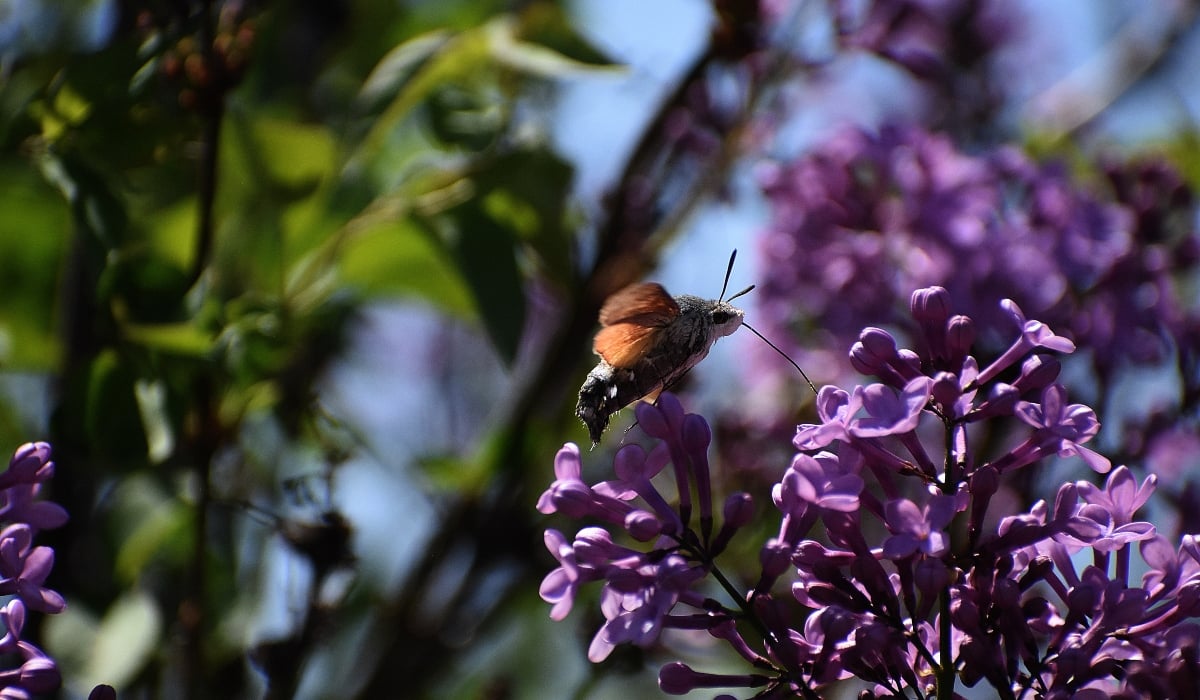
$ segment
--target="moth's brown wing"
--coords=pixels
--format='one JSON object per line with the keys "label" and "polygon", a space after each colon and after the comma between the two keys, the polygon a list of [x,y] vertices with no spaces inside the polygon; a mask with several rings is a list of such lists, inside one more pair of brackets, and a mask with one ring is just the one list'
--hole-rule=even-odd
{"label": "moth's brown wing", "polygon": [[611,366],[619,368],[631,368],[655,346],[662,331],[661,327],[646,326],[633,323],[618,323],[601,329],[596,335],[593,346],[595,353]]}
{"label": "moth's brown wing", "polygon": [[677,303],[659,283],[641,283],[628,286],[610,296],[600,309],[599,320],[602,326],[609,326],[626,322],[647,326],[664,326],[681,313]]}
{"label": "moth's brown wing", "polygon": [[626,368],[634,366],[657,343],[660,332],[681,313],[678,305],[662,286],[656,283],[643,283],[629,286],[614,294],[605,302],[600,312],[600,321],[603,327],[595,336],[594,351],[611,366]]}

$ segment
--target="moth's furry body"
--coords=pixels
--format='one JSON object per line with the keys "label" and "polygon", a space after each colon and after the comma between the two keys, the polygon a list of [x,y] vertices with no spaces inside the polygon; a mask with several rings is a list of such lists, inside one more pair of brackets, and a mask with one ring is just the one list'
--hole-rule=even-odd
{"label": "moth's furry body", "polygon": [[671,298],[658,284],[644,284],[629,288],[621,293],[630,296],[641,294],[639,301],[646,301],[646,295],[661,304],[659,294],[666,299],[667,308],[648,313],[630,305],[635,313],[618,319],[619,311],[610,311],[608,303],[601,314],[601,323],[614,330],[613,326],[632,325],[637,334],[625,329],[620,340],[646,348],[640,352],[622,353],[606,350],[602,336],[597,335],[596,352],[602,359],[588,374],[579,393],[576,414],[588,429],[593,445],[599,442],[612,414],[642,397],[656,397],[659,392],[672,386],[705,357],[717,339],[732,334],[742,323],[744,312],[727,302],[686,295]]}

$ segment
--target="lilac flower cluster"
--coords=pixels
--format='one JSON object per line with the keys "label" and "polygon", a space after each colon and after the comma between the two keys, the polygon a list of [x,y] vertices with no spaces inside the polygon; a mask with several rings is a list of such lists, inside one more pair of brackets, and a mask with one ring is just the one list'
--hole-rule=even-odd
{"label": "lilac flower cluster", "polygon": [[922,96],[927,122],[971,140],[993,128],[1010,88],[1012,72],[1003,70],[1001,51],[1015,44],[1028,20],[1014,3],[991,0],[836,0],[832,5],[834,27],[841,52],[866,52],[894,65],[915,79],[913,92]]}
{"label": "lilac flower cluster", "polygon": [[[603,526],[586,526],[571,539],[548,529],[545,542],[559,564],[543,581],[541,593],[556,620],[566,617],[582,585],[601,582],[601,609],[607,621],[594,638],[588,657],[599,662],[620,642],[650,646],[666,628],[701,630],[724,642],[750,666],[746,674],[705,674],[677,661],[660,670],[660,688],[671,695],[709,687],[755,688],[757,697],[820,697],[826,687],[853,678],[876,697],[952,697],[955,686],[986,683],[1002,698],[1086,698],[1189,697],[1200,675],[1200,540],[1189,534],[1175,545],[1136,515],[1155,490],[1155,476],[1141,481],[1086,446],[1100,429],[1093,409],[1069,402],[1054,354],[1074,352],[1074,344],[1005,299],[1001,312],[1017,335],[995,360],[983,365],[970,353],[979,330],[971,317],[951,314],[950,293],[932,286],[913,293],[910,309],[920,339],[916,350],[900,348],[892,335],[878,328],[865,328],[849,354],[854,368],[879,382],[847,391],[826,385],[817,399],[818,423],[799,425],[793,442],[798,451],[770,494],[780,517],[777,532],[761,546],[757,570],[729,576],[715,562],[737,532],[754,518],[753,497],[743,492],[726,499],[721,528],[715,533],[708,459],[709,427],[702,417],[687,414],[670,394],[636,409],[639,425],[659,442],[650,450],[627,444],[615,456],[616,479],[588,486],[582,479],[579,449],[567,443],[555,459],[556,480],[539,500],[538,510],[624,529],[625,545]],[[1080,461],[1108,478],[1101,487],[1087,481],[1062,483],[1051,498],[1023,509],[1008,487],[1031,469],[1054,457]],[[669,464],[678,488],[676,506],[649,481]],[[710,577],[726,592],[726,603],[713,599]],[[1007,434],[1007,448],[976,437]]]}
{"label": "lilac flower cluster", "polygon": [[[813,153],[788,164],[762,168],[762,184],[773,206],[772,222],[762,244],[763,271],[759,286],[760,316],[774,339],[794,337],[809,326],[826,330],[840,348],[866,323],[888,325],[903,321],[899,309],[879,309],[878,299],[901,298],[907,290],[935,284],[945,287],[982,323],[995,328],[1001,320],[991,300],[1004,295],[1089,348],[1099,366],[1108,369],[1123,362],[1156,363],[1182,344],[1197,319],[1182,303],[1174,280],[1196,267],[1200,240],[1195,233],[1191,196],[1177,175],[1161,164],[1108,170],[1114,193],[1107,199],[1082,192],[1058,165],[1037,165],[1011,147],[980,155],[963,154],[947,137],[914,127],[889,126],[874,135],[855,129],[842,131]],[[808,317],[800,318],[795,299],[804,299]]]}
{"label": "lilac flower cluster", "polygon": [[1014,35],[1018,21],[1010,5],[989,0],[867,0],[838,0],[835,4],[835,23],[842,47],[869,51],[895,63],[918,77],[947,84],[954,75],[973,69]]}
{"label": "lilac flower cluster", "polygon": [[[773,207],[772,222],[761,244],[762,267],[755,316],[761,329],[812,372],[832,378],[840,365],[824,348],[844,347],[867,323],[889,328],[904,325],[902,308],[880,308],[879,299],[900,299],[912,288],[943,285],[983,329],[1001,328],[1004,320],[991,299],[1008,297],[1085,348],[1095,379],[1093,397],[1110,401],[1124,367],[1151,367],[1179,378],[1179,393],[1155,396],[1121,417],[1125,424],[1110,435],[1124,461],[1149,461],[1151,454],[1196,437],[1195,427],[1180,429],[1180,417],[1197,409],[1200,393],[1200,310],[1185,291],[1196,285],[1200,250],[1193,196],[1176,171],[1159,162],[1107,163],[1086,192],[1058,164],[1039,165],[1012,147],[974,155],[960,151],[948,137],[913,127],[889,126],[875,134],[845,129],[802,159],[762,168],[762,183]],[[761,371],[751,378],[766,387],[783,381],[782,365],[762,354]],[[1003,339],[988,333],[977,339],[984,352],[999,350]]]}
{"label": "lilac flower cluster", "polygon": [[55,465],[50,459],[50,446],[43,442],[24,444],[16,450],[6,471],[0,474],[0,522],[8,523],[0,533],[0,595],[13,596],[0,610],[0,619],[6,631],[0,642],[0,653],[13,655],[21,660],[17,667],[0,671],[0,699],[17,700],[29,697],[31,693],[45,693],[58,689],[61,679],[56,663],[38,647],[21,638],[28,610],[55,615],[67,607],[62,596],[44,585],[54,563],[53,548],[33,545],[35,534],[41,530],[57,528],[68,520],[66,511],[55,503],[37,500],[43,485],[54,476]]}

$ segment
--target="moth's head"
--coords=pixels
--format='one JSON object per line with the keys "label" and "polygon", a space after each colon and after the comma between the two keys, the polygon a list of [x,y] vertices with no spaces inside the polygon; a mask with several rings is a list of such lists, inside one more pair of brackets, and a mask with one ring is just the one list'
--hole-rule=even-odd
{"label": "moth's head", "polygon": [[742,324],[744,316],[744,311],[727,302],[686,295],[681,295],[676,298],[682,313],[681,317],[690,319],[689,324],[700,324],[705,330],[711,339],[727,336],[736,331]]}
{"label": "moth's head", "polygon": [[714,326],[717,337],[728,336],[737,330],[742,324],[745,312],[727,302],[715,302],[708,314]]}

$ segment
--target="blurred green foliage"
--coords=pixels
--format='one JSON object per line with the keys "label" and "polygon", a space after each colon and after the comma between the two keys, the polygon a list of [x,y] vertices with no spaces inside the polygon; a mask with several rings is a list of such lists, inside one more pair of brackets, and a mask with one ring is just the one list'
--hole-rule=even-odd
{"label": "blurred green foliage", "polygon": [[[110,37],[88,50],[69,32],[20,49],[0,88],[0,361],[10,376],[41,376],[51,394],[48,435],[31,435],[28,427],[46,419],[18,406],[0,411],[0,434],[9,445],[44,437],[53,441],[60,477],[55,496],[72,513],[72,524],[50,537],[59,552],[58,587],[71,601],[71,612],[47,626],[47,642],[62,660],[73,693],[97,681],[163,696],[255,695],[254,673],[245,671],[247,610],[255,606],[254,566],[234,565],[239,552],[281,536],[323,576],[349,560],[328,554],[348,546],[289,534],[288,508],[313,516],[329,534],[330,492],[319,483],[364,446],[331,419],[319,396],[321,382],[365,307],[402,299],[482,330],[497,356],[513,364],[528,320],[526,285],[534,272],[565,290],[578,282],[570,165],[550,149],[546,122],[534,120],[561,81],[612,67],[607,58],[583,38],[557,2],[530,2],[513,11],[504,3],[225,3],[96,3],[71,10],[44,6],[43,24],[107,8],[118,15]],[[290,649],[263,647],[254,652],[277,698],[289,695],[319,634],[305,628]],[[318,475],[285,482],[276,445],[247,437],[264,426],[315,460]],[[487,477],[491,467],[477,464],[468,477],[438,477],[444,494]],[[387,595],[358,591],[343,602],[369,619],[364,600]],[[256,518],[265,522],[252,546],[242,530]]]}

